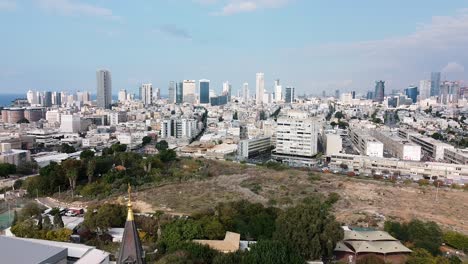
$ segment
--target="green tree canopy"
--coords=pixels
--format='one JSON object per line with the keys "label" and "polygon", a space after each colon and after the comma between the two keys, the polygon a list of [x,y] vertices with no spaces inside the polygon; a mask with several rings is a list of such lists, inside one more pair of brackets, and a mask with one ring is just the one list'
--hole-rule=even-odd
{"label": "green tree canopy", "polygon": [[156,143],[156,148],[159,150],[157,151],[167,150],[169,147],[168,142],[164,140],[162,140]]}
{"label": "green tree canopy", "polygon": [[344,232],[338,222],[330,211],[330,203],[326,202],[323,198],[317,197],[313,197],[304,201],[303,203],[291,208],[287,209],[280,214],[276,221],[276,227],[275,238],[286,243],[290,243],[292,247],[296,248],[304,258],[308,260],[327,259],[331,259],[337,242],[343,239]]}
{"label": "green tree canopy", "polygon": [[91,230],[96,231],[104,231],[112,227],[123,227],[125,223],[127,210],[125,206],[117,204],[104,204],[100,206],[88,209],[84,217],[84,225]]}

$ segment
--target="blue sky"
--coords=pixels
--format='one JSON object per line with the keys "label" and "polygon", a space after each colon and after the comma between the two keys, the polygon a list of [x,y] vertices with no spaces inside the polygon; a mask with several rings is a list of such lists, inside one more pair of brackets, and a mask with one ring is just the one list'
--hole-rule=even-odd
{"label": "blue sky", "polygon": [[428,79],[431,71],[442,71],[444,78],[461,80],[465,78],[465,66],[468,62],[468,1],[420,1],[330,0],[326,1],[304,0],[157,0],[149,1],[132,0],[0,0],[0,93],[19,93],[30,89],[45,90],[95,90],[95,71],[99,68],[108,68],[112,73],[114,94],[123,88],[134,92],[141,82],[151,82],[166,94],[169,80],[210,78],[213,88],[220,91],[223,81],[230,80],[235,90],[248,81],[253,92],[256,72],[265,72],[267,89],[272,90],[273,79],[281,79],[282,84],[295,86],[299,94],[336,90],[363,92],[373,87],[375,80],[386,79],[388,89],[401,89],[422,79]]}

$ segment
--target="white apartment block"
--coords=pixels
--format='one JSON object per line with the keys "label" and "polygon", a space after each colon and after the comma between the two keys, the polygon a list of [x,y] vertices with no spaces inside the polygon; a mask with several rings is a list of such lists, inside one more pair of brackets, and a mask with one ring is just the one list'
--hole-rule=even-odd
{"label": "white apartment block", "polygon": [[468,165],[468,149],[453,149],[448,148],[444,149],[444,160],[449,163],[458,164]]}
{"label": "white apartment block", "polygon": [[338,167],[342,164],[348,165],[349,170],[364,173],[370,173],[381,174],[385,172],[393,174],[408,175],[424,177],[436,177],[439,179],[443,179],[460,182],[467,181],[468,179],[468,165],[428,162],[403,161],[392,158],[380,158],[346,154],[335,154],[328,157],[331,159],[329,165],[332,167]]}
{"label": "white apartment block", "polygon": [[359,129],[350,129],[350,137],[353,144],[360,154],[371,157],[383,157],[383,143],[379,141],[368,133],[367,131]]}
{"label": "white apartment block", "polygon": [[387,131],[377,131],[373,133],[374,137],[383,143],[385,151],[388,151],[392,156],[402,160],[421,161],[421,146],[415,144],[405,139],[401,139],[396,135],[394,135]]}
{"label": "white apartment block", "polygon": [[166,119],[161,122],[161,138],[164,139],[170,138],[181,139],[191,139],[196,136],[200,131],[197,125],[197,120],[193,119]]}
{"label": "white apartment block", "polygon": [[249,139],[245,140],[241,140],[238,145],[238,156],[242,159],[247,159],[256,155],[269,151],[271,147],[271,138],[269,137],[260,137],[258,138]]}
{"label": "white apartment block", "polygon": [[119,124],[127,121],[127,112],[123,111],[119,111],[117,112],[112,112],[108,114],[108,117],[109,123],[111,126],[115,126]]}
{"label": "white apartment block", "polygon": [[445,149],[454,149],[454,147],[450,145],[434,139],[429,137],[427,137],[415,132],[411,132],[401,129],[398,132],[400,137],[408,139],[417,144],[421,146],[423,152],[428,154],[430,157],[436,161],[440,161],[444,159],[444,153]]}
{"label": "white apartment block", "polygon": [[47,122],[52,124],[56,123],[60,124],[61,122],[61,113],[57,110],[51,110],[46,112],[46,120],[49,121]]}
{"label": "white apartment block", "polygon": [[264,73],[257,73],[256,76],[256,104],[259,105],[263,104],[264,94],[265,85],[264,84],[265,82],[264,77]]}
{"label": "white apartment block", "polygon": [[317,118],[309,115],[308,113],[304,112],[289,111],[286,116],[280,116],[277,121],[276,132],[276,148],[273,154],[273,157],[278,160],[285,162],[296,163],[301,163],[304,165],[310,164],[313,156],[317,154],[317,144],[319,129],[319,122]]}
{"label": "white apartment block", "polygon": [[62,115],[61,117],[61,121],[60,132],[69,133],[77,133],[80,131],[81,127],[81,120],[80,116],[76,115],[69,114],[65,115]]}
{"label": "white apartment block", "polygon": [[326,155],[341,153],[342,149],[342,139],[340,135],[338,134],[333,134],[329,133],[324,135],[324,139],[323,139],[325,151]]}

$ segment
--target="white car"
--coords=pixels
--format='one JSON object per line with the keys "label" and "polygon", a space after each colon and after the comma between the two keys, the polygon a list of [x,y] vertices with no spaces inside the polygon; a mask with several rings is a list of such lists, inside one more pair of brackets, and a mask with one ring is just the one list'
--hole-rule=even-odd
{"label": "white car", "polygon": [[65,214],[65,216],[68,216],[73,217],[77,215],[75,212],[71,211],[67,211]]}

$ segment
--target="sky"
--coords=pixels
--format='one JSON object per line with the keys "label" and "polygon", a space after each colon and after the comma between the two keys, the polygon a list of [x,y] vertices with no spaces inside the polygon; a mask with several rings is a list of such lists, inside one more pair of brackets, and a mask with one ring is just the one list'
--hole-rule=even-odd
{"label": "sky", "polygon": [[283,86],[295,86],[298,94],[321,94],[323,90],[332,95],[336,89],[361,93],[373,89],[376,80],[385,80],[387,91],[418,84],[421,79],[430,79],[430,71],[442,71],[442,79],[465,80],[465,67],[468,63],[468,1],[456,0],[447,1],[407,0],[378,1],[372,0],[150,0],[0,0],[0,94],[25,92],[30,89],[35,90],[69,91],[86,90],[94,93],[96,88],[95,70],[103,68],[111,71],[114,95],[121,89],[136,92],[139,84],[150,82],[166,95],[169,81],[211,79],[211,88],[220,91],[223,81],[230,81],[235,92],[245,82],[249,83],[251,94],[255,89],[255,73],[264,71],[267,90],[273,91],[274,79],[280,79]]}

